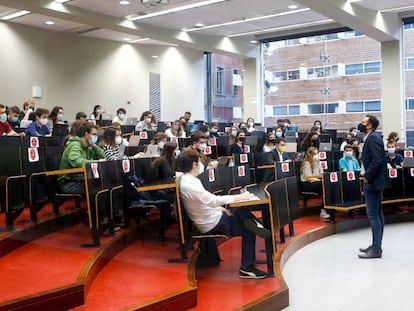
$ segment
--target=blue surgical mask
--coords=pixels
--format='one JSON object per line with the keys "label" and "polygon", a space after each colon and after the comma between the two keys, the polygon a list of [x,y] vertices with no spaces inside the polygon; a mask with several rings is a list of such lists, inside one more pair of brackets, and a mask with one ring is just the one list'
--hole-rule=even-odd
{"label": "blue surgical mask", "polygon": [[121,121],[124,120],[125,116],[125,114],[120,113],[118,116],[118,117]]}
{"label": "blue surgical mask", "polygon": [[62,121],[63,119],[63,114],[57,114],[57,119],[58,121]]}
{"label": "blue surgical mask", "polygon": [[18,117],[12,117],[11,120],[12,123],[18,122]]}
{"label": "blue surgical mask", "polygon": [[177,159],[180,155],[180,150],[176,149],[178,150],[175,150],[175,156]]}
{"label": "blue surgical mask", "polygon": [[88,140],[90,146],[91,145],[95,145],[97,143],[98,137],[97,135],[93,135],[92,137],[93,138]]}
{"label": "blue surgical mask", "polygon": [[7,117],[6,113],[4,113],[0,115],[0,121],[1,123],[5,123],[7,121]]}
{"label": "blue surgical mask", "polygon": [[348,159],[352,158],[353,154],[353,152],[351,151],[347,151],[346,153],[345,151],[345,155]]}

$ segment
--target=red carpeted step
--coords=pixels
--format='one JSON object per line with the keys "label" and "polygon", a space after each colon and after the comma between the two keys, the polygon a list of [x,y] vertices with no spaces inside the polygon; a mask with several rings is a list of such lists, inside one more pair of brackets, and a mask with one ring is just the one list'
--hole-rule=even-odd
{"label": "red carpeted step", "polygon": [[177,241],[160,242],[152,240],[141,240],[133,243],[115,256],[105,267],[99,274],[92,286],[88,294],[85,305],[71,310],[81,311],[92,310],[120,310],[129,306],[157,301],[160,297],[173,294],[189,288],[187,277],[187,263],[167,263],[168,258],[179,256],[176,249]]}

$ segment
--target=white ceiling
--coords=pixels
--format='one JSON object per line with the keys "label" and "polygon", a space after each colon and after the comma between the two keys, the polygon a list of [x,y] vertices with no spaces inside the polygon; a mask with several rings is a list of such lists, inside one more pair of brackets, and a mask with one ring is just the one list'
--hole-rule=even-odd
{"label": "white ceiling", "polygon": [[[256,46],[249,41],[258,38],[273,37],[295,32],[305,32],[319,27],[346,26],[362,32],[380,41],[398,40],[397,25],[399,28],[401,15],[410,16],[414,10],[414,0],[362,0],[349,5],[348,0],[258,0],[230,0],[197,8],[132,22],[128,21],[127,17],[143,15],[184,5],[202,2],[201,0],[169,0],[167,4],[145,5],[139,0],[130,0],[130,5],[121,5],[119,0],[72,0],[62,5],[50,0],[0,0],[0,18],[23,9],[33,13],[8,21],[35,27],[45,28],[54,31],[74,33],[78,35],[125,42],[125,37],[133,40],[146,38],[150,39],[138,41],[133,44],[175,44],[188,46],[200,50],[221,51],[245,55]],[[191,32],[182,33],[183,28],[193,28],[197,22],[208,26],[231,22],[234,24],[204,29],[200,28]],[[383,23],[378,21],[378,10],[398,8],[383,14]],[[234,46],[228,47],[222,39],[227,36],[234,40]],[[296,10],[288,9],[289,5],[297,5]],[[55,25],[46,25],[45,21],[54,21]],[[249,20],[270,15],[272,17]]]}

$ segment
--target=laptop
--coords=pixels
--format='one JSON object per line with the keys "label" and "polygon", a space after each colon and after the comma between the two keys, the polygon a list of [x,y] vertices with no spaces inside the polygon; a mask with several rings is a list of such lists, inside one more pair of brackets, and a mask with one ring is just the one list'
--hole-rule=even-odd
{"label": "laptop", "polygon": [[328,142],[321,142],[319,147],[319,151],[331,151],[332,149],[332,143]]}
{"label": "laptop", "polygon": [[126,121],[126,125],[133,125],[135,126],[138,122],[138,118],[134,117],[128,117]]}
{"label": "laptop", "polygon": [[129,138],[128,145],[132,147],[138,147],[140,142],[140,137],[137,135],[131,135]]}
{"label": "laptop", "polygon": [[150,145],[152,144],[148,145],[147,144],[145,152],[144,157],[148,158],[155,157],[159,157],[160,155],[159,146],[157,145]]}

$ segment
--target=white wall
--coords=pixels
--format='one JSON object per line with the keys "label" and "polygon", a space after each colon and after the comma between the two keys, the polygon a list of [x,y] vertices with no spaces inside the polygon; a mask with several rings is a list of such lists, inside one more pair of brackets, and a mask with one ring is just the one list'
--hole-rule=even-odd
{"label": "white wall", "polygon": [[[32,97],[32,85],[41,85],[43,89],[43,97],[35,100],[38,107],[51,108],[56,105],[63,106],[65,110],[64,119],[74,119],[75,114],[80,111],[90,114],[94,105],[101,104],[108,113],[116,113],[117,108],[122,107],[126,108],[128,116],[140,116],[143,111],[149,109],[149,72],[161,73],[161,120],[174,120],[188,110],[193,113],[192,119],[204,119],[203,52],[177,47],[152,46],[123,44],[111,41],[87,38],[8,23],[0,22],[0,37],[2,41],[0,52],[0,103],[10,106],[17,105],[21,108],[24,101]],[[158,59],[153,59],[151,55],[159,55]],[[128,100],[131,104],[127,105]]]}

